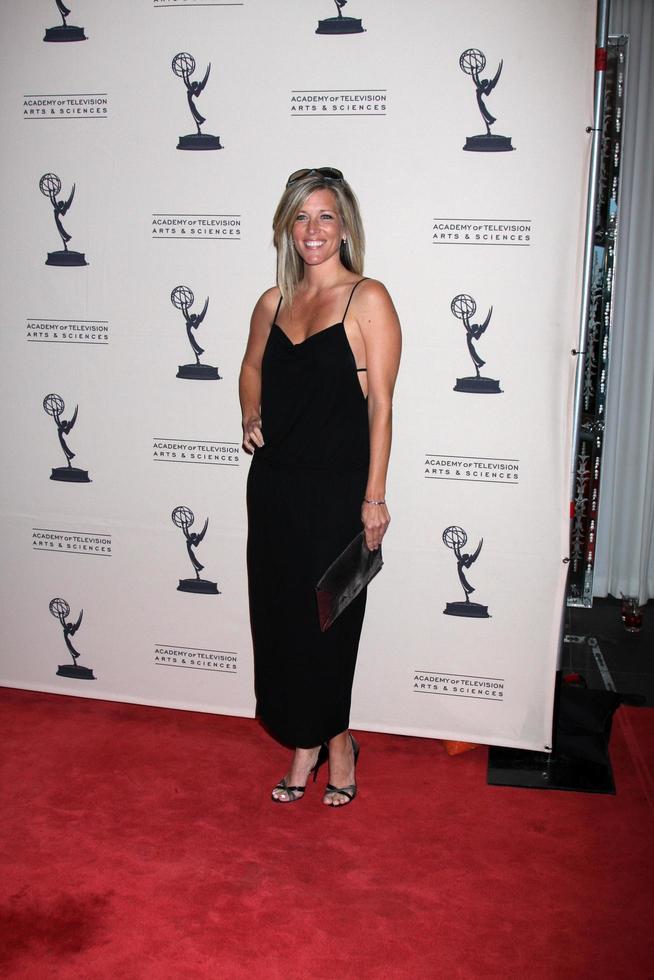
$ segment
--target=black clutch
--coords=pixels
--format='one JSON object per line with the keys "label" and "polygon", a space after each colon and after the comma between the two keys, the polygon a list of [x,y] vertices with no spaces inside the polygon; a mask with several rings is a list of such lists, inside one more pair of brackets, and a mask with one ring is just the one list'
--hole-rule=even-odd
{"label": "black clutch", "polygon": [[328,568],[316,586],[318,613],[321,631],[325,632],[340,614],[368,584],[381,569],[383,564],[381,547],[375,551],[369,551],[365,541],[365,532],[361,531]]}

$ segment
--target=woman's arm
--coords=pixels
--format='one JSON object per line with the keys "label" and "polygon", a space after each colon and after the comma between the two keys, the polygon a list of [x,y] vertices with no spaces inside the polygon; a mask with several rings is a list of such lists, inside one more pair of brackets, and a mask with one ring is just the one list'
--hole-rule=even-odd
{"label": "woman's arm", "polygon": [[239,395],[242,413],[243,447],[248,453],[253,453],[256,447],[262,447],[264,443],[261,427],[260,405],[261,397],[261,368],[263,355],[274,315],[275,307],[279,297],[279,290],[275,286],[265,292],[259,299],[252,314],[248,340],[239,378]]}
{"label": "woman's arm", "polygon": [[[367,485],[361,513],[368,547],[373,551],[378,548],[390,522],[390,515],[385,502],[386,480],[392,437],[392,398],[401,355],[401,331],[398,317],[388,292],[380,282],[369,280],[360,286],[356,311],[357,319],[365,347],[368,389],[368,413],[370,437],[370,460]],[[365,501],[382,501],[382,503],[369,503]]]}

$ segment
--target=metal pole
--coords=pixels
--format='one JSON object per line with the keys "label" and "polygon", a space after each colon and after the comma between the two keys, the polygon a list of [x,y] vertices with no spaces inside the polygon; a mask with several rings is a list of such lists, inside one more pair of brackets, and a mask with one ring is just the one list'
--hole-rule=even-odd
{"label": "metal pole", "polygon": [[576,365],[570,474],[570,519],[574,519],[574,502],[576,494],[576,472],[581,420],[584,374],[590,300],[595,227],[604,107],[604,97],[610,0],[598,0],[595,67],[594,107],[587,207],[581,305],[578,344],[576,351],[577,361]]}

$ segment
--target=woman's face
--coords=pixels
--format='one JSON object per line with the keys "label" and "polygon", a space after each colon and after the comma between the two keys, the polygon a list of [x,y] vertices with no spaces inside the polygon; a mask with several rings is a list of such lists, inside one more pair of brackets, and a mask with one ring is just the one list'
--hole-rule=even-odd
{"label": "woman's face", "polygon": [[307,266],[318,266],[338,254],[344,233],[343,225],[337,207],[336,197],[329,189],[319,189],[309,195],[295,218],[292,235],[296,250]]}

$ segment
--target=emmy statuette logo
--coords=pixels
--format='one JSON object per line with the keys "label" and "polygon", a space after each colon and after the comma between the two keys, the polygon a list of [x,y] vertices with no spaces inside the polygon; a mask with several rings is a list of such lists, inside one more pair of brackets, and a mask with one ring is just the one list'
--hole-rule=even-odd
{"label": "emmy statuette logo", "polygon": [[197,343],[193,333],[203,321],[208,308],[209,298],[207,297],[202,311],[198,314],[188,312],[194,301],[194,295],[191,289],[184,285],[179,285],[172,290],[170,299],[174,307],[182,312],[185,322],[188,341],[195,356],[195,363],[179,365],[176,378],[196,380],[220,380],[220,376],[217,367],[200,363],[200,355],[204,353],[204,349]]}
{"label": "emmy statuette logo", "polygon": [[511,137],[492,134],[490,128],[491,124],[495,123],[496,119],[490,112],[485,104],[484,100],[495,88],[502,72],[503,60],[500,61],[497,71],[492,79],[481,79],[480,74],[486,66],[486,58],[483,52],[475,48],[470,48],[463,51],[459,59],[459,65],[462,71],[470,76],[475,86],[478,107],[486,128],[486,134],[467,137],[463,149],[467,151],[498,152],[510,151],[515,149],[511,144]]}
{"label": "emmy statuette logo", "polygon": [[178,150],[217,150],[223,148],[219,137],[202,133],[200,126],[207,120],[199,112],[194,101],[203,91],[209,78],[211,63],[209,63],[202,81],[191,81],[190,76],[195,72],[196,62],[192,55],[186,52],[179,52],[173,59],[171,65],[173,73],[178,77],[183,79],[187,92],[188,105],[197,129],[196,133],[180,136],[177,146]]}
{"label": "emmy statuette logo", "polygon": [[61,417],[65,409],[64,400],[58,394],[50,393],[43,399],[43,407],[46,413],[52,417],[56,423],[59,442],[67,461],[67,466],[52,468],[50,479],[55,481],[81,483],[91,482],[87,471],[71,466],[71,462],[75,457],[75,453],[67,446],[64,436],[68,435],[74,426],[77,418],[78,410],[77,405],[70,420],[66,420]]}
{"label": "emmy statuette logo", "polygon": [[362,20],[342,15],[342,9],[348,0],[334,0],[337,11],[337,16],[328,18],[323,20],[319,20],[315,33],[323,35],[338,35],[362,33],[366,30],[362,27]]}
{"label": "emmy statuette logo", "polygon": [[72,185],[71,193],[66,201],[58,201],[57,196],[61,190],[61,181],[57,175],[52,173],[47,173],[40,178],[39,187],[42,194],[49,198],[53,207],[55,223],[64,247],[58,251],[48,252],[45,264],[53,266],[66,267],[84,266],[88,265],[84,254],[67,248],[72,236],[65,231],[61,222],[61,217],[67,213],[72,204],[75,192],[75,184]]}
{"label": "emmy statuette logo", "polygon": [[171,517],[173,524],[182,530],[185,536],[188,555],[195,572],[195,578],[179,579],[177,591],[205,594],[220,594],[216,583],[201,578],[199,574],[204,568],[195,555],[193,550],[203,541],[208,525],[208,518],[206,518],[202,531],[198,533],[190,533],[189,529],[194,523],[194,515],[190,508],[180,505],[173,510]]}
{"label": "emmy statuette logo", "polygon": [[480,375],[480,368],[484,366],[486,362],[480,357],[475,348],[474,341],[479,340],[486,330],[490,322],[493,310],[491,306],[483,323],[478,324],[470,322],[477,309],[475,300],[469,294],[459,294],[451,301],[451,311],[456,318],[462,321],[466,331],[466,341],[469,354],[476,372],[475,376],[458,378],[453,390],[459,392],[488,394],[497,393],[502,393],[499,380],[485,377]]}
{"label": "emmy statuette logo", "polygon": [[46,29],[43,41],[48,42],[69,42],[82,41],[87,39],[84,33],[84,28],[70,25],[67,24],[66,18],[70,15],[71,11],[64,4],[61,0],[56,0],[56,6],[62,18],[62,25]]}
{"label": "emmy statuette logo", "polygon": [[471,554],[462,552],[461,550],[467,543],[467,534],[460,526],[450,526],[444,530],[442,537],[443,543],[454,552],[457,562],[457,571],[460,583],[465,595],[465,602],[447,602],[443,611],[445,615],[474,618],[489,618],[488,607],[475,602],[470,602],[470,596],[476,589],[467,581],[464,571],[472,566],[479,556],[483,543],[483,537],[480,541],[475,552]]}
{"label": "emmy statuette logo", "polygon": [[49,604],[50,613],[60,621],[63,631],[64,641],[72,659],[72,664],[59,665],[56,673],[60,676],[77,679],[96,680],[92,669],[77,664],[80,655],[70,642],[70,637],[75,635],[81,624],[83,616],[82,609],[76,622],[67,622],[67,618],[70,614],[69,604],[63,598],[53,598]]}

